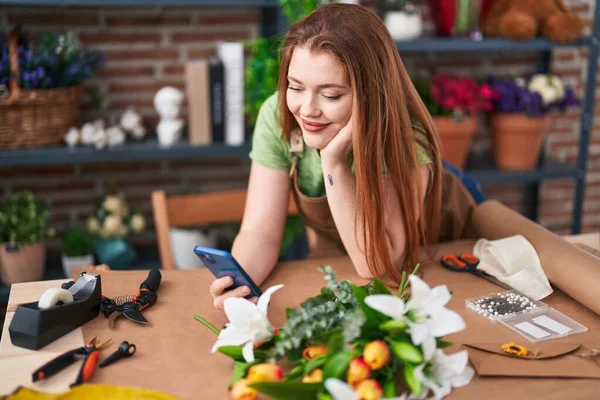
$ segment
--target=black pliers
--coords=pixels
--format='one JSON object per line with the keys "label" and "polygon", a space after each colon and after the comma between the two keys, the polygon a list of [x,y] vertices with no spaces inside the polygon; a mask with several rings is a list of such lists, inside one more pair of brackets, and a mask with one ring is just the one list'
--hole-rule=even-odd
{"label": "black pliers", "polygon": [[36,382],[50,377],[67,367],[76,361],[82,359],[84,360],[75,382],[70,387],[88,382],[91,378],[98,362],[99,354],[99,349],[105,346],[111,339],[99,344],[96,343],[96,336],[89,343],[82,347],[77,348],[64,353],[51,360],[36,370],[32,374],[32,382]]}
{"label": "black pliers", "polygon": [[132,321],[140,323],[149,323],[140,311],[153,304],[157,301],[157,296],[156,291],[158,290],[162,277],[159,269],[151,269],[147,278],[140,286],[139,292],[135,295],[120,296],[113,299],[103,296],[101,304],[101,310],[105,317],[109,319],[110,328],[114,327],[116,318],[122,315]]}

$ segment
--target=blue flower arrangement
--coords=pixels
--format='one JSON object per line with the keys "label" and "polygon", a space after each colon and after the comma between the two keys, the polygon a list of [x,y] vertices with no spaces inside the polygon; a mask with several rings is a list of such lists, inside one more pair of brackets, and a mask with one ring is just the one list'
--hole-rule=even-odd
{"label": "blue flower arrangement", "polygon": [[[20,72],[19,86],[24,90],[61,88],[75,86],[92,77],[105,62],[106,56],[104,52],[83,48],[75,36],[70,32],[62,34],[54,32],[42,34],[34,40],[28,40],[24,34],[19,35],[18,55]],[[0,86],[7,86],[11,75],[8,42],[4,39],[0,39]]]}
{"label": "blue flower arrangement", "polygon": [[493,111],[503,113],[521,113],[534,118],[541,117],[553,110],[563,112],[572,107],[579,106],[579,102],[570,86],[565,84],[558,76],[549,74],[538,74],[526,77],[509,78],[501,77],[492,77],[488,79],[488,83],[497,94],[493,102]]}

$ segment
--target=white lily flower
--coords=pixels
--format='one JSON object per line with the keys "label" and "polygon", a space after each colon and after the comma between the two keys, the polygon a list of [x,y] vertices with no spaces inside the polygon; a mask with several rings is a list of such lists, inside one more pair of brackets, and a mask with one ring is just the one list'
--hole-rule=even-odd
{"label": "white lily flower", "polygon": [[[343,381],[338,379],[330,378],[324,381],[324,385],[327,390],[334,400],[358,400],[359,398],[357,393],[350,385]],[[407,394],[403,394],[399,397],[387,398],[380,398],[380,400],[407,400]]]}
{"label": "white lily flower", "polygon": [[447,356],[442,350],[436,350],[431,360],[430,377],[424,374],[425,363],[418,366],[415,370],[415,378],[421,382],[423,387],[423,392],[420,399],[426,398],[431,389],[432,397],[427,398],[438,400],[441,399],[450,393],[452,389],[467,385],[472,379],[474,375],[474,370],[468,364],[468,352],[463,350]]}
{"label": "white lily flower", "polygon": [[231,297],[224,300],[224,310],[229,322],[220,333],[217,340],[212,349],[213,354],[219,347],[228,346],[236,346],[243,345],[242,355],[247,362],[252,362],[255,360],[254,355],[254,345],[262,343],[272,338],[273,334],[273,329],[267,318],[267,310],[272,294],[283,287],[283,285],[276,285],[266,290],[259,299],[257,305],[245,298]]}
{"label": "white lily flower", "polygon": [[410,274],[411,299],[405,304],[402,299],[392,295],[374,295],[365,297],[365,303],[370,307],[394,319],[406,322],[413,343],[418,346],[422,346],[423,355],[426,361],[431,359],[437,347],[436,338],[463,330],[466,326],[459,314],[444,307],[452,297],[445,285],[438,286],[433,289],[417,276]]}

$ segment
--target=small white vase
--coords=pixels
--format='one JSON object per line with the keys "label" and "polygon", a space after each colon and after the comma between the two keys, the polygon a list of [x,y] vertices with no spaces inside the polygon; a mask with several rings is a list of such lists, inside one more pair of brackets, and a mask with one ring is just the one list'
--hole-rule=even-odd
{"label": "small white vase", "polygon": [[66,278],[73,279],[73,267],[79,267],[91,265],[94,265],[94,256],[90,254],[88,255],[73,257],[69,257],[63,254],[62,257],[62,262],[63,272]]}
{"label": "small white vase", "polygon": [[422,18],[419,12],[408,13],[403,11],[388,11],[385,16],[384,21],[387,28],[394,40],[399,41],[411,40],[421,36],[423,31],[423,25]]}
{"label": "small white vase", "polygon": [[190,229],[170,228],[170,235],[171,245],[175,266],[179,269],[190,269],[203,268],[204,265],[194,252],[194,247],[198,245],[206,247],[216,247],[217,236],[213,230],[209,230],[207,234],[200,230]]}

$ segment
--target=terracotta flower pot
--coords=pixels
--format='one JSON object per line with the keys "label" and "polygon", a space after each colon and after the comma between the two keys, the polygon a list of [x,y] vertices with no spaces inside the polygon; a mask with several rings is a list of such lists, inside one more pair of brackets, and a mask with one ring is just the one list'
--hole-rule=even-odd
{"label": "terracotta flower pot", "polygon": [[490,126],[492,131],[494,147],[494,157],[499,168],[505,170],[526,170],[534,168],[536,166],[544,139],[548,131],[550,119],[547,115],[540,118],[532,118],[520,113],[510,113],[504,114],[498,113],[490,115]]}
{"label": "terracotta flower pot", "polygon": [[477,118],[471,117],[465,118],[461,120],[456,120],[452,117],[447,117],[437,116],[433,118],[441,143],[443,159],[449,162],[460,169],[464,168],[472,143],[473,138],[477,131],[478,125]]}
{"label": "terracotta flower pot", "polygon": [[14,248],[3,245],[0,246],[0,279],[4,284],[8,285],[16,283],[40,280],[43,276],[46,259],[46,249],[45,242],[36,242],[36,243],[24,245]]}

